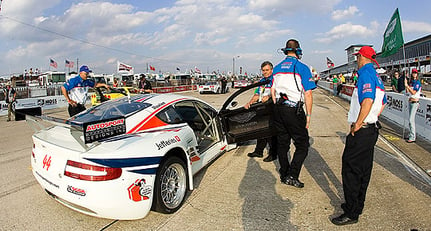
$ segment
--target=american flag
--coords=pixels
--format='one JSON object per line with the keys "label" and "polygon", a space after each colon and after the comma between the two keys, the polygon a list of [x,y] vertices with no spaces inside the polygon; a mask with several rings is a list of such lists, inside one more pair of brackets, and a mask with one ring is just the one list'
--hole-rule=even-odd
{"label": "american flag", "polygon": [[74,66],[74,62],[67,60],[65,60],[65,67],[73,68]]}
{"label": "american flag", "polygon": [[201,72],[195,65],[195,72],[199,74],[201,74]]}
{"label": "american flag", "polygon": [[334,67],[334,63],[327,57],[326,56],[327,62],[327,67],[330,68]]}
{"label": "american flag", "polygon": [[57,62],[56,62],[52,59],[50,59],[50,66],[55,67],[53,68],[57,68],[58,64],[57,66]]}

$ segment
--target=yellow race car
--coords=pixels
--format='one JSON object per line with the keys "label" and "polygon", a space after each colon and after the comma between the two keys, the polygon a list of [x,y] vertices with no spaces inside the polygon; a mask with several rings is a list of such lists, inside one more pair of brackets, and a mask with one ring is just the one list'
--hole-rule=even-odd
{"label": "yellow race car", "polygon": [[106,101],[123,97],[130,95],[130,96],[138,94],[138,89],[131,87],[112,87],[108,89],[100,87],[99,88],[95,88],[95,92],[96,93],[91,96],[91,102],[92,106],[94,106]]}

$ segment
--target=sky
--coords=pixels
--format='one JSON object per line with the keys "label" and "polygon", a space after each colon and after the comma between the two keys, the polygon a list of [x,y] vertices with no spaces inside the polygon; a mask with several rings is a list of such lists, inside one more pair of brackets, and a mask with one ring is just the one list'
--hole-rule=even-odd
{"label": "sky", "polygon": [[[284,47],[287,40],[293,38],[299,40],[303,53],[302,61],[319,72],[326,69],[326,57],[330,58],[337,66],[347,62],[346,48],[354,44],[368,44],[373,46],[377,53],[381,51],[384,31],[395,9],[399,9],[402,25],[404,41],[408,42],[431,34],[431,21],[429,17],[431,1],[417,0],[365,0],[361,1],[347,0],[303,0],[299,1],[285,0],[115,0],[109,1],[43,0],[2,0],[0,15],[0,76],[8,76],[22,73],[30,68],[44,70],[66,71],[65,60],[73,61],[77,65],[87,65],[97,74],[112,74],[116,71],[117,61],[133,66],[136,73],[146,72],[148,64],[153,66],[157,72],[176,72],[177,67],[182,72],[197,68],[204,72],[231,73],[235,64],[235,72],[260,73],[260,64],[267,60],[276,65],[285,57],[279,50]],[[57,68],[50,67],[50,58],[59,64]]]}

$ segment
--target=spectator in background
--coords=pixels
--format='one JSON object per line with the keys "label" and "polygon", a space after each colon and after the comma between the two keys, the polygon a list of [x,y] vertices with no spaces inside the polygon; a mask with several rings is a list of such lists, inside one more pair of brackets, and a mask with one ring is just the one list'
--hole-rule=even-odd
{"label": "spectator in background", "polygon": [[113,83],[113,87],[118,87],[118,81],[115,77],[114,79]]}
{"label": "spectator in background", "polygon": [[15,89],[11,86],[11,82],[9,80],[6,84],[6,89],[4,89],[5,100],[8,105],[8,117],[7,122],[11,121],[11,114],[14,114],[15,117],[14,103],[16,99],[16,93]]}
{"label": "spectator in background", "polygon": [[393,92],[399,92],[398,90],[398,86],[399,72],[400,71],[396,70],[395,71],[393,74],[393,76],[391,80],[391,87]]}
{"label": "spectator in background", "polygon": [[153,93],[152,87],[150,82],[145,78],[145,75],[141,77],[140,80],[138,84],[138,88],[140,89],[140,93]]}
{"label": "spectator in background", "polygon": [[415,119],[416,113],[419,106],[419,99],[421,92],[421,84],[418,78],[418,72],[416,68],[415,68],[413,69],[412,70],[411,77],[411,81],[410,86],[407,82],[407,80],[404,81],[406,91],[410,95],[409,98],[409,136],[406,142],[411,143],[415,142],[416,138]]}
{"label": "spectator in background", "polygon": [[352,72],[354,73],[352,74],[353,78],[353,84],[356,86],[358,78],[358,75],[356,70]]}
{"label": "spectator in background", "polygon": [[397,87],[397,92],[400,93],[404,94],[406,93],[405,88],[405,82],[407,79],[407,72],[405,71],[403,71],[403,75],[400,75],[402,76],[398,78]]}
{"label": "spectator in background", "polygon": [[337,95],[337,84],[339,81],[337,77],[337,75],[333,75],[332,84],[333,82],[333,94],[334,96]]}

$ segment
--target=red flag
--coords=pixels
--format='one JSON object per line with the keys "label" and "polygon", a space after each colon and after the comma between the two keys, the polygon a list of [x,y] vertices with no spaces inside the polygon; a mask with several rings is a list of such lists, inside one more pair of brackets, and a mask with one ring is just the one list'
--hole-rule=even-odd
{"label": "red flag", "polygon": [[155,71],[155,67],[150,65],[150,70]]}
{"label": "red flag", "polygon": [[334,63],[327,57],[327,67],[330,68],[334,67]]}
{"label": "red flag", "polygon": [[57,68],[58,64],[57,66],[57,62],[56,62],[52,59],[50,59],[50,66],[55,67],[53,68]]}

